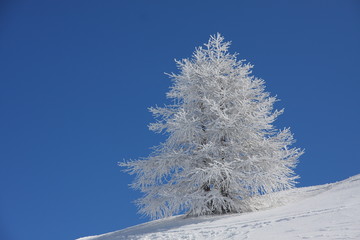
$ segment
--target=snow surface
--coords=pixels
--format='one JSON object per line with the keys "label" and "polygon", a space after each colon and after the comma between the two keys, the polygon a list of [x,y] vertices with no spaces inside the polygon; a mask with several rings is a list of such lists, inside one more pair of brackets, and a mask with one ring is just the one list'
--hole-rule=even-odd
{"label": "snow surface", "polygon": [[182,215],[149,222],[122,230],[101,235],[81,238],[77,240],[137,240],[184,239],[191,240],[214,239],[218,240],[229,239],[239,240],[246,239],[274,239],[278,240],[285,239],[324,239],[328,240],[335,239],[360,239],[360,174],[343,181],[331,184],[302,188],[298,188],[264,197],[262,206],[257,206],[259,211],[239,214],[186,218]]}

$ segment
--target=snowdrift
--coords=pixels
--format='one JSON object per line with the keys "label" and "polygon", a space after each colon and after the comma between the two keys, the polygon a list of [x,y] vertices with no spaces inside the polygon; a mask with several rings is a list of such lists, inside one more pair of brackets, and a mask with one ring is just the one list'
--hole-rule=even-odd
{"label": "snowdrift", "polygon": [[360,174],[340,182],[304,188],[298,188],[264,197],[256,207],[259,211],[238,214],[189,218],[179,216],[153,221],[118,231],[96,236],[85,237],[77,240],[136,240],[140,239],[153,240],[167,239],[171,240],[180,239],[208,240],[213,239],[219,240],[230,239],[236,240],[243,239],[259,240],[270,239],[284,240],[295,239],[360,239]]}

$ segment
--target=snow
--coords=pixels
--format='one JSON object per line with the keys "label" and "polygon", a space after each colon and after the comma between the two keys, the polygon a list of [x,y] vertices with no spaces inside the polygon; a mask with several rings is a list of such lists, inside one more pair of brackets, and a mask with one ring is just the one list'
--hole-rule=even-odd
{"label": "snow", "polygon": [[238,214],[186,218],[182,216],[177,216],[154,221],[106,234],[81,238],[77,240],[134,240],[141,239],[145,240],[180,239],[194,240],[211,239],[221,240],[226,239],[249,239],[253,240],[260,239],[275,239],[280,240],[287,239],[360,239],[360,174],[340,182],[312,187],[298,188],[271,195],[263,199],[263,205],[259,206],[260,211]]}

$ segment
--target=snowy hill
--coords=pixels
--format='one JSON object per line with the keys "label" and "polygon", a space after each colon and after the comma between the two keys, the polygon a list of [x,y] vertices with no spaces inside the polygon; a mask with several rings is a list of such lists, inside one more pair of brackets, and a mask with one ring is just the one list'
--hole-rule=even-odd
{"label": "snowy hill", "polygon": [[257,207],[261,210],[255,212],[220,216],[207,216],[195,218],[186,218],[178,216],[150,222],[118,231],[101,235],[81,238],[77,240],[119,240],[144,239],[149,240],[172,239],[192,239],[196,240],[207,239],[216,239],[220,240],[227,239],[257,239],[261,240],[268,239],[327,239],[360,239],[360,174],[343,181],[336,183],[290,190],[263,199],[264,204]]}

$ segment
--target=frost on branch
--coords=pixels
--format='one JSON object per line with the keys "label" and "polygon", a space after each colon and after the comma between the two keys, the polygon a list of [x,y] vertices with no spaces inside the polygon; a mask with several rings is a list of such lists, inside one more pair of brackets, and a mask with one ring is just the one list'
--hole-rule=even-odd
{"label": "frost on branch", "polygon": [[220,214],[241,212],[252,209],[256,196],[293,187],[297,177],[293,170],[303,150],[288,147],[295,141],[289,129],[279,130],[274,128],[273,123],[283,111],[274,110],[273,105],[278,100],[265,91],[264,81],[251,75],[251,70],[253,66],[243,60],[237,60],[236,55],[227,52],[231,42],[225,42],[221,34],[211,36],[206,46],[197,48],[191,59],[176,61],[180,73],[170,75],[173,81],[171,89],[166,96],[174,101],[171,106],[149,108],[157,120],[148,127],[153,131],[166,133],[168,137],[166,141],[157,147],[153,153],[147,158],[119,164],[126,167],[128,172],[137,176],[131,186],[145,194],[137,202],[141,213],[154,218],[160,218],[186,211],[190,215]]}

